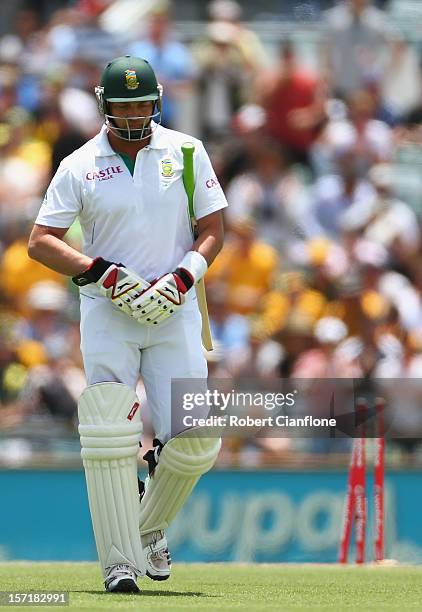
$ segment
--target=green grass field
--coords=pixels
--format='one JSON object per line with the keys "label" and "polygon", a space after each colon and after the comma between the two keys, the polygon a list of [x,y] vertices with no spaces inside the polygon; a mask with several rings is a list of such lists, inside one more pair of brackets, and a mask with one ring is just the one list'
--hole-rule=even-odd
{"label": "green grass field", "polygon": [[[176,565],[172,578],[164,583],[154,582],[146,578],[139,581],[141,595],[112,595],[104,592],[98,567],[89,563],[0,563],[0,591],[54,591],[61,590],[70,592],[70,608],[76,610],[139,609],[143,611],[170,610],[263,610],[269,608],[275,610],[358,610],[365,611],[422,609],[422,567],[378,567],[291,565],[254,565],[214,564]],[[22,609],[48,609],[44,607],[26,606]],[[2,611],[12,608],[1,606]]]}

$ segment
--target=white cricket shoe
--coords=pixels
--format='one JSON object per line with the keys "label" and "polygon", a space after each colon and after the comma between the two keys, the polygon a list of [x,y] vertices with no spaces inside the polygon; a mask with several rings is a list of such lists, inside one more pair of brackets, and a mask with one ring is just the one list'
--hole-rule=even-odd
{"label": "white cricket shoe", "polygon": [[170,577],[171,569],[171,560],[168,548],[167,540],[164,531],[160,530],[146,534],[141,536],[141,540],[145,559],[146,569],[146,575],[151,579],[160,581],[168,579]]}
{"label": "white cricket shoe", "polygon": [[104,584],[107,591],[115,593],[140,593],[139,589],[136,583],[136,575],[131,566],[123,564],[118,564],[106,569],[106,578]]}

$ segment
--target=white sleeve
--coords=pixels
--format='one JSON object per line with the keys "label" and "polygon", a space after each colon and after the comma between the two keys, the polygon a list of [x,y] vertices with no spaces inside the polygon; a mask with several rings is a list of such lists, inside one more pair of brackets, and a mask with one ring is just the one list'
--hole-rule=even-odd
{"label": "white sleeve", "polygon": [[61,228],[69,228],[82,210],[82,203],[80,187],[79,183],[71,172],[67,167],[59,166],[47,190],[45,197],[35,221],[36,224]]}
{"label": "white sleeve", "polygon": [[194,207],[195,216],[198,220],[220,209],[227,207],[227,200],[215,174],[208,155],[202,143],[200,141],[196,146],[194,161],[196,166],[195,178]]}

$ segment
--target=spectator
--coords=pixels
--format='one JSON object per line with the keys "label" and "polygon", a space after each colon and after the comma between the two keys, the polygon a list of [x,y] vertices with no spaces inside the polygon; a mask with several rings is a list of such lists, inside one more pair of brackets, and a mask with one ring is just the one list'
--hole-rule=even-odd
{"label": "spectator", "polygon": [[162,123],[167,127],[173,128],[177,123],[180,103],[185,95],[190,92],[196,71],[192,56],[188,48],[174,38],[170,16],[170,5],[168,1],[157,2],[148,19],[146,36],[140,40],[134,41],[129,45],[128,52],[132,55],[146,59],[154,68],[159,82],[164,88],[165,94],[165,103],[163,107]]}
{"label": "spectator", "polygon": [[418,252],[421,244],[419,223],[414,211],[405,203],[394,196],[394,173],[393,166],[389,164],[379,164],[372,167],[369,173],[369,178],[376,190],[376,199],[368,208],[372,213],[365,223],[364,237],[385,247],[390,252],[390,257],[394,257],[397,263],[403,260],[404,264],[409,257]]}
{"label": "spectator", "polygon": [[276,251],[270,246],[256,239],[256,224],[251,219],[243,219],[232,227],[232,240],[229,240],[211,267],[207,275],[210,285],[217,283],[224,288],[227,293],[226,307],[230,313],[249,314],[257,310],[259,301],[271,286],[273,277],[279,263]]}
{"label": "spectator", "polygon": [[228,186],[227,195],[229,206],[226,217],[229,223],[247,217],[253,217],[257,224],[257,238],[277,249],[279,253],[286,253],[312,229],[307,226],[308,213],[307,209],[308,203],[307,192],[299,176],[291,166],[284,151],[273,140],[261,138],[250,155],[253,166],[249,172],[237,176]]}
{"label": "spectator", "polygon": [[399,38],[393,41],[391,45],[389,57],[380,79],[380,83],[381,95],[384,103],[396,113],[402,116],[411,111],[414,106],[416,106],[422,95],[422,75],[419,57],[416,50],[408,43],[404,40]]}
{"label": "spectator", "polygon": [[25,296],[25,301],[22,305],[27,317],[27,322],[25,326],[22,330],[22,336],[42,342],[46,349],[50,347],[55,349],[59,344],[65,343],[65,339],[66,333],[69,327],[66,316],[66,307],[68,304],[68,296],[66,290],[59,284],[53,281],[43,281],[33,285],[29,290]]}
{"label": "spectator", "polygon": [[372,5],[372,0],[341,0],[335,7],[327,11],[325,18],[327,42],[326,52],[332,89],[337,96],[346,97],[355,91],[361,89],[367,79],[376,75],[382,74],[388,49],[388,43],[391,37],[391,33],[384,13]]}
{"label": "spectator", "polygon": [[224,366],[226,369],[226,374],[236,375],[249,359],[250,355],[249,345],[250,341],[249,321],[245,316],[237,313],[231,314],[226,307],[226,290],[224,286],[215,284],[212,291],[208,294],[208,305],[211,329],[214,346],[214,350],[207,355],[207,361],[214,363],[214,370],[222,371]]}
{"label": "spectator", "polygon": [[231,126],[233,131],[233,138],[229,141],[225,141],[219,148],[221,158],[220,162],[218,175],[223,188],[227,186],[231,179],[250,170],[253,165],[252,161],[255,151],[259,150],[262,137],[262,132],[265,125],[266,119],[264,110],[259,105],[253,104],[244,105],[234,114]]}
{"label": "spectator", "polygon": [[242,13],[242,9],[239,3],[233,0],[215,0],[208,5],[208,10],[211,21],[223,23],[229,23],[234,26],[233,31],[234,40],[246,63],[253,72],[264,67],[268,61],[266,52],[257,35],[251,30],[246,28],[241,21]]}
{"label": "spectator", "polygon": [[368,80],[365,84],[364,90],[368,95],[370,99],[370,103],[373,109],[372,118],[381,122],[392,128],[396,126],[400,123],[402,116],[401,107],[393,102],[388,97],[384,97],[382,89],[383,86],[380,78],[376,77]]}
{"label": "spectator", "polygon": [[330,118],[312,147],[311,153],[312,165],[316,175],[333,173],[336,165],[335,158],[339,150],[348,148],[354,150],[359,169],[360,176],[365,176],[372,164],[384,161],[389,161],[393,155],[393,131],[387,123],[376,119],[376,113],[380,110],[377,106],[377,98],[368,89],[356,90],[349,98],[346,105],[339,101],[332,101],[335,110],[330,112]]}
{"label": "spectator", "polygon": [[0,89],[2,98],[8,91],[13,97],[8,107],[19,106],[28,111],[36,110],[40,94],[40,88],[36,62],[34,62],[39,36],[37,32],[38,19],[35,11],[28,9],[23,9],[17,13],[15,25],[15,33],[7,34],[0,39],[0,66],[1,70]]}
{"label": "spectator", "polygon": [[231,123],[233,114],[239,109],[246,100],[246,84],[250,75],[250,68],[235,40],[235,25],[225,22],[213,22],[207,25],[206,37],[194,47],[194,55],[199,67],[198,81],[201,130],[203,137],[208,140],[217,141],[222,137],[227,137],[230,132]]}
{"label": "spectator", "polygon": [[291,42],[285,42],[281,45],[279,61],[275,68],[258,76],[255,86],[255,96],[266,112],[267,119],[266,128],[267,133],[284,147],[294,161],[309,165],[308,152],[318,133],[325,119],[325,94],[321,81],[307,70],[298,66],[297,59],[293,46]]}
{"label": "spectator", "polygon": [[415,452],[420,444],[422,435],[422,415],[421,404],[422,396],[420,382],[422,375],[422,341],[420,327],[406,334],[403,344],[397,343],[396,350],[383,355],[377,364],[374,376],[383,379],[381,383],[387,406],[387,418],[392,424],[393,444],[404,452],[406,461],[415,462]]}
{"label": "spectator", "polygon": [[0,167],[0,213],[11,218],[26,217],[30,216],[46,184],[50,169],[50,156],[51,152],[48,145],[36,134],[35,127],[32,116],[21,108],[15,107],[8,110],[4,117],[5,125],[9,128],[6,141],[2,150],[0,146],[0,156],[2,160]]}
{"label": "spectator", "polygon": [[26,56],[26,60],[31,53],[31,46],[34,39],[39,33],[41,26],[38,12],[35,10],[28,7],[24,7],[17,11],[14,23],[14,34],[8,34],[2,39],[2,43],[7,38],[15,41],[16,45],[19,49],[19,53]]}
{"label": "spectator", "polygon": [[312,196],[312,206],[317,221],[320,225],[323,234],[338,239],[340,235],[342,218],[352,206],[364,207],[375,198],[375,191],[370,183],[362,174],[362,167],[361,158],[355,148],[355,136],[351,132],[350,137],[346,139],[342,145],[338,145],[334,151],[334,161],[335,169],[333,174],[320,177],[315,183]]}
{"label": "spectator", "polygon": [[324,317],[319,320],[315,326],[314,331],[314,335],[317,343],[317,347],[306,352],[298,359],[293,369],[292,376],[299,378],[348,378],[359,377],[360,370],[352,355],[348,354],[347,351],[341,351],[342,343],[346,338],[348,334],[347,326],[339,319],[335,317]]}
{"label": "spectator", "polygon": [[53,28],[59,28],[58,32],[53,30],[50,34],[49,39],[56,56],[70,61],[79,58],[88,63],[96,66],[102,70],[111,57],[119,56],[122,52],[122,43],[115,36],[103,29],[100,20],[101,15],[110,3],[110,0],[78,0],[70,13],[62,13],[63,22],[55,23]]}
{"label": "spectator", "polygon": [[295,327],[299,321],[302,329],[310,329],[322,315],[327,305],[327,297],[302,273],[294,271],[280,273],[274,280],[273,286],[269,292],[264,295],[260,301],[257,314],[251,318],[251,334],[254,338],[263,339],[274,337],[281,337],[289,327]]}
{"label": "spectator", "polygon": [[393,142],[391,128],[384,122],[376,119],[376,111],[377,113],[376,100],[368,90],[363,89],[355,91],[348,99],[349,120],[355,132],[357,139],[355,146],[365,165],[365,171],[374,163],[391,159]]}
{"label": "spectator", "polygon": [[14,305],[17,309],[20,304],[19,300],[26,291],[33,285],[42,281],[54,281],[61,284],[63,283],[62,276],[50,270],[46,270],[39,263],[28,257],[27,250],[27,241],[26,236],[27,232],[22,232],[5,250],[0,262],[0,286],[2,291],[12,299],[17,299]]}

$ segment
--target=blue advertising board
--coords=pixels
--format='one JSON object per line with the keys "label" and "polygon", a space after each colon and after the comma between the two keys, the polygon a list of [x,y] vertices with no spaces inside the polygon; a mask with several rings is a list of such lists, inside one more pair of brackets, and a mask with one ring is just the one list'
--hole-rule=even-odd
{"label": "blue advertising board", "polygon": [[[169,531],[169,541],[173,559],[180,562],[219,561],[252,562],[336,562],[347,475],[345,471],[312,470],[306,471],[232,471],[214,470],[201,479],[188,502]],[[88,509],[84,475],[82,471],[0,470],[0,489],[3,495],[0,510],[0,559],[76,561],[97,559]],[[386,481],[386,555],[403,562],[422,563],[422,523],[419,516],[422,503],[421,471],[390,471]],[[368,528],[368,558],[372,558],[372,481],[368,478],[369,513]]]}

